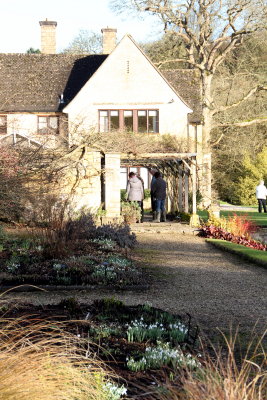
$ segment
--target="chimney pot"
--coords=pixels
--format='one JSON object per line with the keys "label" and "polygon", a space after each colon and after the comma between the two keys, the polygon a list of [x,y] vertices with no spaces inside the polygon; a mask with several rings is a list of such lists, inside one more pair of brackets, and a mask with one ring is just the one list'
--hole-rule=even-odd
{"label": "chimney pot", "polygon": [[46,17],[46,21],[40,21],[39,23],[41,27],[41,53],[46,54],[55,54],[56,52],[56,30],[57,22],[55,21],[49,21]]}
{"label": "chimney pot", "polygon": [[103,50],[103,54],[109,54],[113,51],[116,46],[116,37],[117,29],[107,27],[102,29],[101,30],[103,37],[102,35]]}

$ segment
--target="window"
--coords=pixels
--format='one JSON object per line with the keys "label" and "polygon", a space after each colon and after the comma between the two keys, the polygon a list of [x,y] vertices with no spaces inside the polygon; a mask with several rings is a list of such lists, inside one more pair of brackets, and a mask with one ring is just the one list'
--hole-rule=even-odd
{"label": "window", "polygon": [[58,117],[56,116],[38,116],[38,134],[57,134],[59,133],[58,128]]}
{"label": "window", "polygon": [[103,111],[99,111],[99,131],[102,132],[108,132],[113,130],[117,130],[120,128],[119,119],[119,111],[117,110],[101,110]]}
{"label": "window", "polygon": [[158,132],[158,111],[154,110],[149,110],[148,113],[148,132],[152,133],[157,132]]}
{"label": "window", "polygon": [[148,133],[159,133],[159,110],[99,110],[99,132],[109,132],[113,130],[123,130],[131,132]]}
{"label": "window", "polygon": [[127,131],[132,132],[133,132],[133,111],[131,110],[124,110],[123,115],[124,126],[122,128]]}
{"label": "window", "polygon": [[111,110],[110,113],[110,129],[113,130],[118,130],[119,128],[119,111],[117,110]]}
{"label": "window", "polygon": [[5,115],[0,115],[0,134],[4,135],[7,134],[7,116]]}

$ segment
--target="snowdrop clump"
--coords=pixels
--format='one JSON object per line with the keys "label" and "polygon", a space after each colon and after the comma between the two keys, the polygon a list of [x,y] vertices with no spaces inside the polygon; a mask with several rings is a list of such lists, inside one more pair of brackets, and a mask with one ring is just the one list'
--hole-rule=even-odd
{"label": "snowdrop clump", "polygon": [[104,384],[104,391],[105,391],[107,396],[107,400],[117,400],[121,399],[121,397],[127,394],[127,390],[123,385],[121,386],[116,385],[114,382],[111,382],[109,381]]}
{"label": "snowdrop clump", "polygon": [[182,342],[185,338],[188,333],[188,328],[183,324],[179,321],[169,324],[165,326],[161,323],[157,321],[149,324],[145,323],[143,317],[141,317],[140,320],[136,320],[132,321],[128,326],[127,331],[127,337],[129,342],[138,341],[149,340],[147,339],[155,340],[159,340],[163,338],[163,337],[168,340],[176,342]]}
{"label": "snowdrop clump", "polygon": [[111,264],[115,265],[115,266],[123,268],[123,269],[132,265],[131,259],[130,261],[129,259],[114,255],[113,255],[109,257],[107,261]]}
{"label": "snowdrop clump", "polygon": [[116,246],[116,242],[111,239],[105,238],[100,239],[96,238],[97,239],[93,239],[92,242],[97,244],[102,245],[100,246],[106,249],[111,249],[111,250],[115,248]]}
{"label": "snowdrop clump", "polygon": [[186,335],[188,335],[188,328],[183,324],[179,321],[175,322],[177,323],[170,323],[169,326],[169,340],[172,340],[177,342],[181,342],[185,340]]}
{"label": "snowdrop clump", "polygon": [[158,369],[165,365],[169,365],[173,368],[181,367],[198,368],[202,365],[190,354],[184,355],[181,349],[179,348],[174,349],[170,348],[169,343],[161,344],[163,343],[158,343],[157,347],[147,347],[145,353],[141,359],[137,360],[131,357],[127,362],[127,367],[131,370],[135,372],[148,369]]}
{"label": "snowdrop clump", "polygon": [[103,263],[99,265],[97,265],[94,267],[94,271],[92,274],[92,278],[99,280],[102,280],[113,281],[117,279],[117,274],[114,267],[106,265],[108,263]]}
{"label": "snowdrop clump", "polygon": [[158,322],[153,323],[149,324],[144,323],[143,317],[141,317],[140,320],[136,320],[132,321],[131,322],[127,329],[127,338],[129,342],[139,341],[140,342],[147,339],[160,339],[164,333],[165,330],[163,324]]}

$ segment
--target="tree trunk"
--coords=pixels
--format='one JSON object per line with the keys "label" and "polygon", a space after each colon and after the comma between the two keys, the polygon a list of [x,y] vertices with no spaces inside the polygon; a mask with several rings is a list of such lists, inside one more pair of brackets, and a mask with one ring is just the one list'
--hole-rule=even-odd
{"label": "tree trunk", "polygon": [[210,205],[212,199],[211,188],[212,175],[211,172],[211,154],[210,141],[212,126],[212,99],[211,90],[213,74],[207,71],[201,71],[201,95],[203,107],[202,116],[203,114],[202,139],[202,151],[203,153],[201,170],[202,168],[202,178],[200,190],[203,197],[203,204],[206,206]]}

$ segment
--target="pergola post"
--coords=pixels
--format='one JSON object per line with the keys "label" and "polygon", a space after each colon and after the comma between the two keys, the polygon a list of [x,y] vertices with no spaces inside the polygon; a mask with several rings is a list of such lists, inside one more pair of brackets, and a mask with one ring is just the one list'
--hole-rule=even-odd
{"label": "pergola post", "polygon": [[179,212],[183,212],[184,211],[183,208],[183,166],[181,163],[178,168],[178,206]]}
{"label": "pergola post", "polygon": [[192,163],[191,164],[192,185],[192,215],[190,219],[190,225],[194,227],[200,226],[199,225],[199,217],[197,214],[197,203],[196,199],[197,189],[197,182],[196,159],[194,158]]}
{"label": "pergola post", "polygon": [[188,213],[189,211],[188,197],[189,195],[189,176],[190,170],[184,166],[184,209],[185,213]]}

